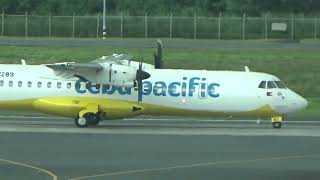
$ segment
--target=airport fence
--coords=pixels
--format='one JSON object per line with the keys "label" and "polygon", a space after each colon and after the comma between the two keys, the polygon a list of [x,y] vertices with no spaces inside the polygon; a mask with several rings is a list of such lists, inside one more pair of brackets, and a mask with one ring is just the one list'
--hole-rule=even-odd
{"label": "airport fence", "polygon": [[[244,15],[241,17],[227,17],[223,16],[211,17],[200,17],[195,15],[191,17],[159,16],[146,16],[106,16],[107,33],[107,37],[135,38],[180,38],[203,39],[292,39],[315,39],[320,38],[320,21],[317,17],[311,18],[304,18],[291,16],[289,17],[271,17],[267,16],[261,17],[247,17]],[[2,13],[0,20],[1,26],[1,36],[30,37],[73,37],[98,38],[102,37],[102,29],[103,19],[101,15],[93,16],[52,16],[28,15],[27,13],[23,15],[11,15]]]}

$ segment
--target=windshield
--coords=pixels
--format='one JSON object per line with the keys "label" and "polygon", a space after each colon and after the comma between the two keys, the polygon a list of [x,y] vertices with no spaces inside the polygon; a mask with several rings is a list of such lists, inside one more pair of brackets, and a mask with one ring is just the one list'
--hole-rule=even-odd
{"label": "windshield", "polygon": [[262,81],[259,85],[258,88],[262,88],[262,89],[266,88],[266,81]]}
{"label": "windshield", "polygon": [[273,81],[268,81],[267,84],[267,88],[270,89],[277,88],[277,87]]}
{"label": "windshield", "polygon": [[276,84],[278,88],[282,89],[286,89],[286,87],[284,83],[280,81],[274,81],[275,85]]}

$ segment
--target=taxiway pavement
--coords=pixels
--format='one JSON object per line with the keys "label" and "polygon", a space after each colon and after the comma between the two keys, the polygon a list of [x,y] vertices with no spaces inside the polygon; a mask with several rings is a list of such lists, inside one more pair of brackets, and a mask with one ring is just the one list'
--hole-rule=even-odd
{"label": "taxiway pavement", "polygon": [[320,122],[314,121],[302,122],[298,121],[285,123],[282,129],[273,129],[269,121],[238,121],[183,119],[160,118],[156,119],[141,118],[113,121],[103,121],[100,126],[83,129],[74,127],[73,119],[46,116],[39,114],[18,115],[6,114],[0,117],[0,179],[54,179],[116,179],[142,180],[146,179],[161,180],[198,179],[257,179],[261,180],[278,179],[298,180],[302,179],[315,180],[320,178]]}

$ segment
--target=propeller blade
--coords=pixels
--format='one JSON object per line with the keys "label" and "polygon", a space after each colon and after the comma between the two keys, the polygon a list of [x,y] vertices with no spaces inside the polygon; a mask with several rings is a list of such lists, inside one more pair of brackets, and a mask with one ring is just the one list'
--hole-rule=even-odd
{"label": "propeller blade", "polygon": [[142,93],[143,89],[143,85],[142,80],[140,81],[138,81],[138,102],[141,102],[142,100],[142,95],[143,91]]}
{"label": "propeller blade", "polygon": [[143,66],[142,62],[139,62],[139,68],[136,73],[136,78],[138,89],[138,102],[141,102],[142,101],[143,89],[143,84],[142,80],[147,79],[150,77],[150,74],[147,72],[143,70],[142,69],[142,64]]}
{"label": "propeller blade", "polygon": [[151,75],[147,72],[143,70],[142,69],[142,62],[139,62],[139,69],[137,71],[136,75],[136,79],[137,81],[141,80],[141,81],[145,79],[148,79],[150,76]]}
{"label": "propeller blade", "polygon": [[155,68],[156,69],[162,69],[163,67],[162,52],[162,43],[160,39],[158,39],[157,44],[157,54],[154,54]]}

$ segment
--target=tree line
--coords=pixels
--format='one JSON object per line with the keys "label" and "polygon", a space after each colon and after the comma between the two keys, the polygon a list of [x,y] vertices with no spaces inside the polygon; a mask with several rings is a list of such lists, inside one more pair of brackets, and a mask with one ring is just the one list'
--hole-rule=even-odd
{"label": "tree line", "polygon": [[[225,15],[234,16],[240,16],[245,13],[250,16],[261,16],[265,14],[270,14],[285,15],[290,14],[317,15],[320,9],[320,0],[106,0],[108,14],[119,15],[145,15],[147,11],[148,15],[167,15],[172,14],[176,16],[193,16],[194,14],[206,16],[216,16],[221,13]],[[102,12],[102,8],[103,0],[0,0],[0,9],[7,14],[23,14],[27,12],[30,14],[49,15],[70,15],[74,14],[79,15],[94,15]]]}

